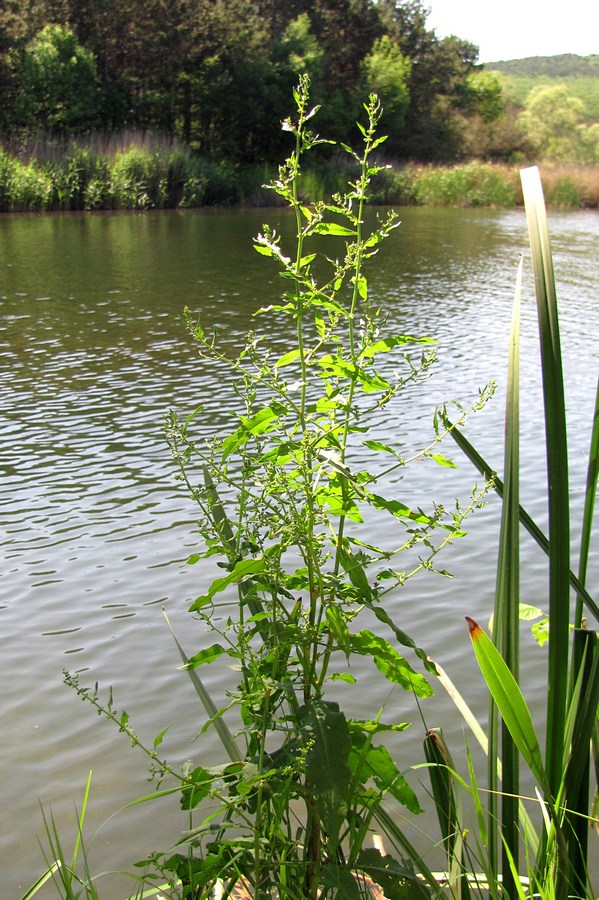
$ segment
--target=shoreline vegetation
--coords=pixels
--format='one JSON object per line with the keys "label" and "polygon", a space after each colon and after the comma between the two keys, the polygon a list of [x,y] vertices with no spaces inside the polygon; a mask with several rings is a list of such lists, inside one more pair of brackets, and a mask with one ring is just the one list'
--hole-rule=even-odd
{"label": "shoreline vegetation", "polygon": [[[272,207],[273,195],[263,187],[276,175],[273,165],[243,165],[207,159],[175,141],[144,135],[136,135],[101,143],[96,138],[61,146],[43,139],[23,152],[13,152],[0,148],[0,213],[21,212],[176,209],[223,206]],[[448,165],[380,161],[385,166],[369,199],[372,205],[509,208],[523,205],[519,174],[521,164],[497,163],[475,160]],[[556,210],[599,209],[599,166],[547,163],[542,170],[547,205]],[[336,156],[315,161],[303,187],[306,202],[312,202],[341,189],[347,181],[347,161],[342,157]]]}

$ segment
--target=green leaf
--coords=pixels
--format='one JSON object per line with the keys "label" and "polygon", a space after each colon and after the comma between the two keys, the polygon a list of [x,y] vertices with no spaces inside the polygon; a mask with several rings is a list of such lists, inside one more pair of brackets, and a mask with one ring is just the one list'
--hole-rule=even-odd
{"label": "green leaf", "polygon": [[322,884],[327,890],[327,896],[331,890],[335,893],[331,895],[346,900],[362,900],[363,896],[353,873],[345,866],[332,863],[326,863],[321,870],[321,878]]}
{"label": "green leaf", "polygon": [[397,626],[384,608],[377,603],[370,603],[366,602],[365,604],[374,614],[378,620],[386,625],[391,629],[399,643],[403,646],[411,648],[422,662],[427,670],[434,675],[438,674],[435,665],[429,658],[425,650],[417,646],[411,637],[404,631]]}
{"label": "green leaf", "polygon": [[337,848],[340,830],[348,808],[348,800],[351,771],[347,762],[351,746],[351,740],[347,722],[337,703],[314,700],[299,709],[298,716],[304,742],[308,749],[306,755],[306,774],[309,787],[315,796],[318,810],[323,826],[327,833],[331,852]]}
{"label": "green leaf", "polygon": [[383,723],[378,720],[349,720],[348,725],[351,732],[358,732],[371,735],[383,732],[405,731],[411,724],[403,722],[390,725]]}
{"label": "green leaf", "polygon": [[397,457],[397,451],[389,445],[386,445],[377,440],[369,440],[371,439],[363,441],[363,445],[370,449],[389,453]]}
{"label": "green leaf", "polygon": [[429,893],[425,891],[413,872],[409,870],[389,854],[383,856],[377,848],[367,848],[361,850],[356,862],[356,867],[371,877],[373,881],[383,889],[385,900],[414,900],[428,897]]}
{"label": "green leaf", "polygon": [[153,743],[153,749],[155,750],[159,747],[162,742],[165,735],[168,731],[170,727],[167,727],[156,736]]}
{"label": "green leaf", "polygon": [[543,790],[549,794],[546,775],[543,766],[540,748],[529,710],[519,687],[505,662],[491,640],[474,620],[466,616],[475,654],[481,671],[502,718],[520,752]]}
{"label": "green leaf", "polygon": [[519,603],[519,619],[525,621],[531,621],[546,615],[546,613],[540,608],[524,603]]}
{"label": "green leaf", "polygon": [[246,419],[242,419],[242,423],[239,428],[225,439],[223,443],[222,461],[224,462],[230,454],[245,444],[249,440],[251,436],[260,434],[270,429],[278,418],[280,410],[276,411],[270,406],[261,410],[252,416]]}
{"label": "green leaf", "polygon": [[350,580],[360,593],[361,597],[368,600],[372,598],[372,592],[364,569],[354,554],[352,554],[346,542],[344,542],[345,546],[341,544],[338,548],[338,557],[342,567],[349,576]]}
{"label": "green leaf", "polygon": [[401,686],[408,691],[414,691],[418,696],[423,697],[431,696],[433,692],[431,687],[423,676],[415,672],[406,660],[383,638],[365,629],[350,637],[350,646],[352,651],[360,655],[372,657],[375,664],[388,680]]}
{"label": "green leaf", "polygon": [[180,802],[182,810],[189,810],[195,808],[201,800],[205,798],[210,791],[213,779],[210,773],[205,769],[201,767],[197,767],[190,774],[185,781]]}
{"label": "green leaf", "polygon": [[370,743],[370,738],[356,731],[352,733],[352,750],[350,756],[350,764],[362,784],[366,784],[370,778],[384,794],[389,794],[413,813],[418,814],[422,812],[415,793],[397,767],[388,749],[383,746],[375,746]]}
{"label": "green leaf", "polygon": [[194,669],[204,664],[210,664],[227,652],[222,646],[215,644],[212,646],[198,652],[191,657],[182,668],[185,669]]}
{"label": "green leaf", "polygon": [[427,337],[418,337],[411,335],[401,335],[399,336],[385,338],[372,343],[363,350],[360,354],[360,358],[371,358],[382,352],[387,352],[398,346],[402,346],[415,343],[420,344],[432,344],[437,342]]}
{"label": "green leaf", "polygon": [[336,604],[328,604],[326,612],[326,619],[330,632],[335,639],[340,649],[349,657],[349,634],[347,626],[346,617]]}
{"label": "green leaf", "polygon": [[398,518],[406,518],[420,524],[432,524],[432,519],[420,510],[416,512],[411,509],[400,501],[394,500],[387,500],[381,496],[374,494],[369,494],[369,498],[373,506],[378,509],[386,510],[394,516]]}
{"label": "green leaf", "polygon": [[266,245],[262,244],[253,244],[254,248],[258,253],[267,257],[271,257],[274,255],[272,248]]}
{"label": "green leaf", "polygon": [[335,377],[348,379],[360,386],[364,393],[370,393],[387,390],[391,387],[389,382],[375,372],[369,371],[346,360],[342,357],[327,354],[319,359],[319,363],[324,370],[322,377],[328,378]]}
{"label": "green leaf", "polygon": [[280,368],[284,366],[288,365],[298,359],[300,355],[300,350],[296,348],[280,357],[275,364],[275,368]]}
{"label": "green leaf", "polygon": [[451,460],[444,456],[440,454],[431,453],[427,452],[424,456],[431,459],[439,465],[445,467],[457,468],[456,464]]}
{"label": "green leaf", "polygon": [[562,761],[568,686],[570,537],[566,408],[556,290],[546,211],[539,171],[535,166],[520,171],[528,228],[537,303],[545,420],[549,525],[549,626],[548,681],[552,689],[548,692],[546,722],[546,764],[548,780],[553,796],[557,795],[562,777]]}
{"label": "green leaf", "polygon": [[424,741],[425,756],[429,765],[429,776],[438,819],[445,849],[450,866],[457,835],[461,832],[462,825],[458,815],[458,807],[454,790],[454,776],[455,766],[444,740],[441,729],[429,729],[426,733]]}
{"label": "green leaf", "polygon": [[318,255],[315,253],[311,253],[306,256],[302,257],[299,264],[300,268],[304,268],[310,264]]}
{"label": "green leaf", "polygon": [[199,596],[189,608],[189,611],[196,611],[211,602],[213,597],[224,590],[232,584],[239,584],[253,575],[259,574],[265,571],[266,565],[264,558],[252,559],[243,559],[236,563],[232,571],[226,576],[214,580],[210,586],[207,594]]}
{"label": "green leaf", "polygon": [[349,684],[353,684],[357,683],[357,679],[349,673],[334,673],[329,676],[331,681],[343,681]]}
{"label": "green leaf", "polygon": [[321,505],[327,505],[330,515],[337,516],[345,516],[352,521],[360,523],[364,521],[359,508],[353,499],[345,497],[339,485],[333,483],[330,487],[322,486],[317,491],[315,499]]}
{"label": "green leaf", "polygon": [[360,296],[362,300],[366,301],[368,296],[368,290],[367,279],[362,275],[357,278],[357,289]]}
{"label": "green leaf", "polygon": [[335,223],[325,222],[320,222],[314,228],[314,233],[325,235],[348,236],[355,236],[357,231]]}

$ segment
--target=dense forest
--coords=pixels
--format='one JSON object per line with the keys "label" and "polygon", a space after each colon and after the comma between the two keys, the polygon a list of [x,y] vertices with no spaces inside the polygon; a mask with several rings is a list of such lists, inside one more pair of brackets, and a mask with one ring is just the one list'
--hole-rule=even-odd
{"label": "dense forest", "polygon": [[[262,201],[259,189],[288,151],[288,136],[281,130],[299,74],[309,74],[313,104],[322,106],[315,127],[331,142],[320,145],[317,194],[334,189],[341,172],[334,142],[351,143],[368,94],[377,93],[385,109],[381,129],[389,137],[379,152],[395,165],[395,179],[384,181],[377,202],[509,205],[520,200],[512,172],[524,162],[579,168],[556,176],[556,205],[599,205],[599,56],[541,58],[480,65],[476,46],[456,36],[441,38],[427,24],[428,11],[421,0],[118,0],[3,0],[0,10],[0,210],[140,208]],[[452,166],[452,175],[431,181],[427,165]]]}
{"label": "dense forest", "polygon": [[332,138],[346,140],[369,92],[378,92],[385,106],[385,128],[389,133],[388,153],[398,159],[445,162],[472,154],[473,133],[503,114],[501,79],[477,66],[477,47],[456,37],[440,39],[427,26],[427,10],[419,0],[187,0],[17,0],[4,0],[0,12],[0,131],[6,139],[40,130],[65,133],[110,132],[134,129],[172,135],[211,158],[225,158],[245,163],[280,159],[281,149],[280,123],[289,111],[291,92],[299,71],[310,74],[315,104],[325,101],[318,128]]}

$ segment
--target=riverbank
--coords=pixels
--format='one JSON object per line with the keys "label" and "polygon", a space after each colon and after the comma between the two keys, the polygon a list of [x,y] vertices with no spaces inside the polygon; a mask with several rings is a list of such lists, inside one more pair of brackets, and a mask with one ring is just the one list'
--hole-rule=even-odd
{"label": "riverbank", "polygon": [[[75,145],[62,154],[21,157],[0,150],[0,212],[30,212],[67,210],[164,209],[235,205],[260,207],[276,205],[276,195],[263,187],[277,174],[266,166],[238,167],[226,161],[216,162],[205,159],[181,146],[159,147],[134,143],[111,151],[99,151],[91,147]],[[380,173],[370,199],[375,204],[403,206],[511,208],[522,204],[519,171],[523,163],[511,165],[473,161],[444,167],[414,164],[394,164]],[[576,165],[549,165],[541,167],[548,206],[557,209],[599,209],[599,168]],[[343,190],[348,176],[345,156],[322,161],[305,175],[303,188],[307,202]]]}

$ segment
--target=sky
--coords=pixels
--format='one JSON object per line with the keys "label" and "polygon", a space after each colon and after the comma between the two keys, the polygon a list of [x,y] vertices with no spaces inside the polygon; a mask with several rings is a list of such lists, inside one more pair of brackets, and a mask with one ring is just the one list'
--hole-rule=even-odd
{"label": "sky", "polygon": [[499,3],[488,0],[425,0],[424,6],[431,10],[427,23],[441,37],[454,34],[479,46],[479,62],[487,62],[536,56],[549,56],[566,53],[575,53],[580,55],[599,54],[599,0],[569,0],[565,3],[549,0],[503,0]]}

